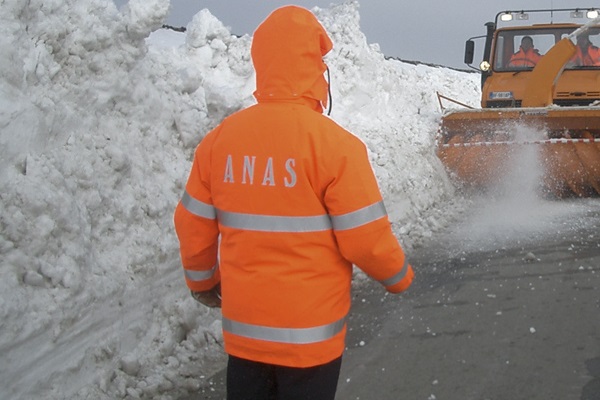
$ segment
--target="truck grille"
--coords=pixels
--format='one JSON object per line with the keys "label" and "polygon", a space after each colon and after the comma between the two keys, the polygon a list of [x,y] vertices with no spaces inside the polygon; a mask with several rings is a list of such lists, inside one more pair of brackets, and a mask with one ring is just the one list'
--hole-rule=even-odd
{"label": "truck grille", "polygon": [[600,100],[600,91],[588,91],[586,92],[557,92],[554,101],[555,104],[561,106],[587,106],[596,101]]}

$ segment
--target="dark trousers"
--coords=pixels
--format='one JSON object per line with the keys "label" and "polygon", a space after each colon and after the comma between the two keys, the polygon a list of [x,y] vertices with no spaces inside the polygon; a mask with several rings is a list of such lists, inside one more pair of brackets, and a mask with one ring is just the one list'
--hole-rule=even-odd
{"label": "dark trousers", "polygon": [[296,368],[266,364],[229,356],[227,368],[227,400],[334,400],[342,361],[341,357],[325,364],[307,368]]}

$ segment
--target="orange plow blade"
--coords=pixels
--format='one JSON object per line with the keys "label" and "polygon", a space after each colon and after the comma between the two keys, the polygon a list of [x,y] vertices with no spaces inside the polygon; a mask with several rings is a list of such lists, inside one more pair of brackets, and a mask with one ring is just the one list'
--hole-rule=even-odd
{"label": "orange plow blade", "polygon": [[581,107],[564,109],[554,107],[548,108],[468,110],[448,114],[443,117],[438,138],[438,155],[448,171],[463,184],[467,186],[482,188],[493,186],[502,180],[508,168],[519,161],[523,148],[533,146],[535,155],[535,167],[540,170],[538,186],[545,192],[558,197],[567,197],[572,196],[587,197],[600,195],[600,107]]}

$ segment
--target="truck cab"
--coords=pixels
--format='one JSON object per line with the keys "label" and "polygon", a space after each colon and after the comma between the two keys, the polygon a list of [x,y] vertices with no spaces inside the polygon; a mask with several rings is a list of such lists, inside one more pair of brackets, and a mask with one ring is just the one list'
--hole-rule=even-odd
{"label": "truck cab", "polygon": [[[488,23],[488,33],[486,37],[486,47],[480,67],[482,74],[482,92],[481,107],[486,108],[507,108],[520,107],[529,76],[539,61],[555,44],[572,33],[583,24],[572,23],[555,23],[551,21],[526,25],[521,22],[532,12],[519,11],[498,13],[495,23]],[[553,104],[560,106],[588,106],[600,101],[600,27],[592,27],[578,41],[576,54],[565,64],[562,73],[554,83],[553,94]],[[504,21],[507,15],[514,16],[522,23],[518,25],[498,27],[498,23]],[[472,61],[473,42],[471,38],[467,43],[465,62]],[[570,15],[582,15],[583,11],[571,10]],[[539,10],[532,13],[543,13],[549,10]],[[557,10],[552,10],[553,17]],[[531,45],[532,49],[526,48]]]}

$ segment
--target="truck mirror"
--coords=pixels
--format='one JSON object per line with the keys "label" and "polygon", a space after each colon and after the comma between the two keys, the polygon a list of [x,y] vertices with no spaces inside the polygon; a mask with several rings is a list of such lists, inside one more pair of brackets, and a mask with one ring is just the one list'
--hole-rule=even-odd
{"label": "truck mirror", "polygon": [[473,40],[467,40],[465,44],[465,48],[464,63],[468,65],[472,64],[473,63],[474,55],[474,50],[475,44]]}

